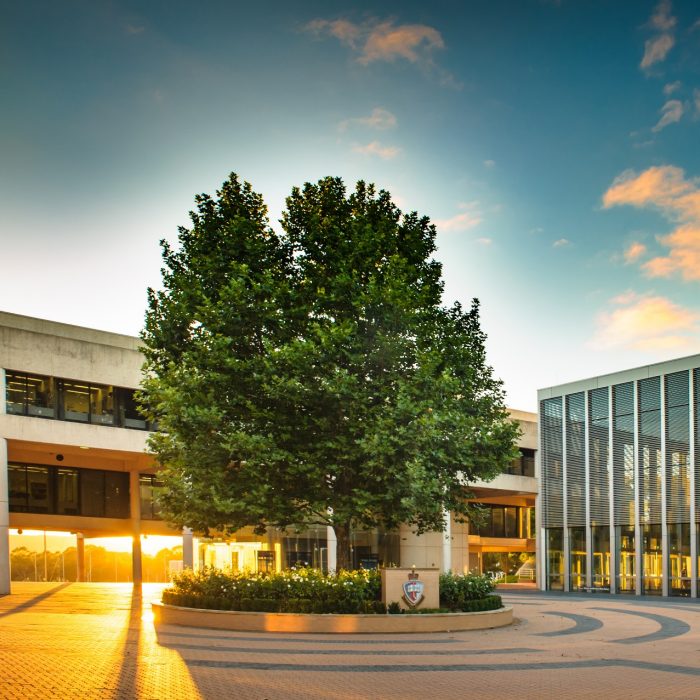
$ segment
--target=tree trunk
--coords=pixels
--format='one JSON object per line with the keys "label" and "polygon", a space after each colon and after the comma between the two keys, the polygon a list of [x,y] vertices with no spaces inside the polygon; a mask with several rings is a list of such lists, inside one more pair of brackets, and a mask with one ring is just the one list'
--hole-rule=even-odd
{"label": "tree trunk", "polygon": [[350,570],[352,567],[352,560],[350,546],[350,521],[343,523],[338,523],[334,524],[333,528],[335,532],[337,541],[337,570]]}

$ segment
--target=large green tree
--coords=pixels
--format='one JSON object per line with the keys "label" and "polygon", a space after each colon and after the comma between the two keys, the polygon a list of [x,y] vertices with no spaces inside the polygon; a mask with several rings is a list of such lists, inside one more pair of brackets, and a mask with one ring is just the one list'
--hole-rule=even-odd
{"label": "large green tree", "polygon": [[270,227],[263,199],[233,173],[215,196],[197,196],[190,228],[180,228],[177,251],[163,241],[163,290],[151,291],[143,336],[146,360],[142,402],[159,427],[149,443],[162,465],[161,507],[167,520],[202,532],[329,523],[337,534],[339,567],[349,567],[351,529],[412,524],[418,532],[445,529],[445,511],[468,515],[469,483],[497,475],[514,456],[518,427],[507,415],[502,387],[487,364],[477,301],[468,309],[442,306],[441,265],[433,259],[436,230],[425,217],[399,212],[388,194],[360,181],[349,196],[340,178],[328,178],[292,191],[281,220],[281,236]]}

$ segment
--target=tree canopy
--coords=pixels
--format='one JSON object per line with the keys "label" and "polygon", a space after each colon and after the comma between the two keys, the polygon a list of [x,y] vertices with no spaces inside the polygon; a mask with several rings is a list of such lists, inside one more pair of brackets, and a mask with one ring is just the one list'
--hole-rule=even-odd
{"label": "tree canopy", "polygon": [[514,458],[518,426],[508,418],[502,386],[487,364],[477,300],[468,308],[442,306],[441,265],[433,259],[436,230],[426,217],[399,211],[388,194],[360,181],[349,195],[341,179],[330,177],[291,191],[281,221],[281,235],[270,226],[262,197],[232,174],[215,196],[198,195],[189,228],[180,228],[177,250],[163,241],[163,289],[149,292],[143,340],[146,360],[142,396],[143,409],[160,425],[149,441],[162,467],[161,509],[169,521],[201,532],[316,524],[333,525],[338,538],[338,565],[348,565],[350,528],[393,527],[409,522],[419,532],[444,529],[445,511],[467,516],[470,482],[494,477]]}

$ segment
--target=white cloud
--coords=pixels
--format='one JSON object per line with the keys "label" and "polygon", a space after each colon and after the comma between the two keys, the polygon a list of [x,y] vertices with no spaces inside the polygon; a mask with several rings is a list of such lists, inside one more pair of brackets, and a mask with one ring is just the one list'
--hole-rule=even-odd
{"label": "white cloud", "polygon": [[597,329],[588,346],[598,349],[620,348],[634,350],[687,349],[700,346],[700,315],[695,311],[682,307],[663,297],[652,295],[640,295],[633,292],[627,292],[610,300],[610,308],[597,315],[596,323]]}
{"label": "white cloud", "polygon": [[127,24],[125,30],[128,34],[133,35],[139,34],[145,31],[145,26],[141,25],[137,25]]}
{"label": "white cloud", "polygon": [[649,25],[659,33],[645,42],[645,48],[640,67],[644,69],[650,68],[651,66],[664,60],[675,43],[675,39],[672,33],[676,24],[676,18],[671,15],[671,5],[670,0],[661,0],[650,20]]}
{"label": "white cloud", "polygon": [[649,277],[669,277],[678,272],[685,281],[700,281],[700,183],[695,179],[686,179],[684,171],[676,166],[654,166],[638,174],[632,171],[626,171],[617,178],[603,196],[604,208],[626,205],[642,208],[658,209],[675,227],[670,234],[657,237],[659,243],[668,248],[668,255],[654,257],[643,264],[642,268]]}
{"label": "white cloud", "polygon": [[700,117],[700,89],[694,89],[693,96],[695,112],[694,116],[696,119]]}
{"label": "white cloud", "polygon": [[488,159],[483,161],[484,166],[488,168],[492,168],[495,167],[496,164],[494,160]]}
{"label": "white cloud", "polygon": [[651,18],[650,23],[655,29],[664,32],[671,30],[676,26],[676,18],[671,15],[671,4],[670,0],[661,0]]}
{"label": "white cloud", "polygon": [[397,125],[397,120],[394,114],[383,108],[378,107],[373,109],[369,116],[346,119],[340,123],[338,127],[340,131],[344,131],[353,125],[362,126],[378,130],[385,130],[393,128]]}
{"label": "white cloud", "polygon": [[[481,213],[477,210],[478,202],[460,203],[459,208],[466,210],[446,219],[437,219],[433,221],[439,231],[451,232],[458,231],[464,231],[472,228],[481,223],[483,219]],[[481,243],[489,239],[480,239]]]}
{"label": "white cloud", "polygon": [[681,85],[681,81],[677,81],[664,85],[663,92],[665,96],[669,96],[680,89]]}
{"label": "white cloud", "polygon": [[481,245],[488,246],[490,246],[493,242],[491,238],[483,237],[475,239],[475,242]]}
{"label": "white cloud", "polygon": [[385,146],[376,140],[364,145],[357,145],[352,149],[356,152],[364,155],[377,156],[385,160],[395,158],[401,152],[400,148],[392,146]]}
{"label": "white cloud", "polygon": [[671,49],[675,45],[675,40],[673,36],[669,34],[662,34],[662,35],[646,41],[644,54],[641,62],[640,67],[645,69],[664,60]]}
{"label": "white cloud", "polygon": [[652,129],[653,132],[658,132],[671,124],[679,122],[683,116],[684,108],[681,101],[674,99],[666,102],[663,106],[661,110],[662,115],[656,125]]}
{"label": "white cloud", "polygon": [[565,247],[569,245],[571,245],[571,241],[565,238],[560,238],[552,243],[552,247],[557,248]]}

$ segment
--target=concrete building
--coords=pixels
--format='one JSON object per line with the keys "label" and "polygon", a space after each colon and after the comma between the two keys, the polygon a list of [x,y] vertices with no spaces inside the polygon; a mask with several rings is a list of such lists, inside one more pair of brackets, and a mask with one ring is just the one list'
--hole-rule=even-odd
{"label": "concrete building", "polygon": [[537,511],[538,515],[540,588],[561,590],[602,589],[617,593],[698,597],[698,539],[700,523],[700,355],[696,355],[539,390],[540,484]]}
{"label": "concrete building", "polygon": [[[332,569],[336,564],[333,531],[323,527],[296,534],[271,530],[263,537],[243,529],[227,540],[193,538],[191,532],[175,532],[159,519],[152,492],[157,483],[156,465],[145,450],[149,427],[138,412],[133,392],[139,384],[142,359],[137,338],[0,312],[0,594],[10,592],[9,530],[61,531],[75,533],[77,552],[76,579],[85,580],[85,537],[131,536],[133,580],[141,580],[141,537],[151,535],[182,535],[184,566],[210,565],[273,571],[299,563]],[[523,427],[523,457],[492,483],[475,485],[475,498],[486,506],[486,523],[470,534],[465,525],[452,522],[449,533],[432,533],[417,537],[406,527],[397,532],[355,532],[353,543],[353,565],[398,564],[508,573],[534,557],[534,530],[536,415],[513,411]]]}

